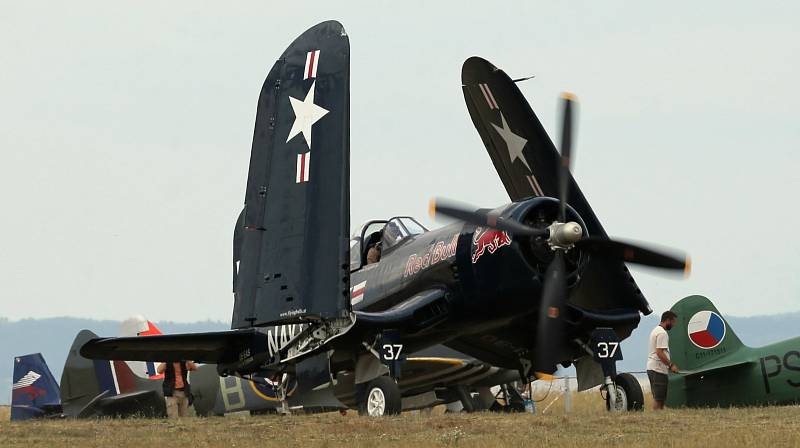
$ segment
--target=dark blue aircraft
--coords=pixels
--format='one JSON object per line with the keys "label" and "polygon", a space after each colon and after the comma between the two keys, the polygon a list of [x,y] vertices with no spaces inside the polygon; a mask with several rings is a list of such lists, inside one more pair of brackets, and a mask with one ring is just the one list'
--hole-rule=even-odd
{"label": "dark blue aircraft", "polygon": [[[559,365],[575,365],[581,390],[603,384],[610,409],[641,409],[643,392],[629,374],[616,374],[615,362],[622,357],[617,345],[637,327],[641,315],[653,312],[626,266],[629,262],[683,273],[689,265],[686,257],[610,239],[570,172],[574,97],[565,95],[560,153],[555,147],[513,79],[483,58],[471,57],[463,64],[461,86],[470,116],[512,203],[491,209],[476,209],[445,201],[433,202],[431,210],[460,221],[431,231],[409,216],[366,222],[355,235],[350,236],[350,136],[349,117],[350,57],[348,37],[340,22],[330,21],[316,25],[293,41],[268,73],[259,97],[243,211],[235,227],[233,244],[234,300],[231,331],[138,338],[106,338],[88,342],[81,351],[88,358],[143,360],[193,359],[216,364],[220,374],[238,376],[287,374],[309,390],[330,387],[342,402],[372,416],[400,413],[403,399],[416,391],[402,385],[410,381],[409,355],[440,344],[517,375],[525,383],[540,372],[553,373]],[[271,344],[266,330],[272,326],[303,323],[304,329],[281,348]],[[453,157],[471,157],[464,148]],[[415,173],[386,173],[406,177]]]}

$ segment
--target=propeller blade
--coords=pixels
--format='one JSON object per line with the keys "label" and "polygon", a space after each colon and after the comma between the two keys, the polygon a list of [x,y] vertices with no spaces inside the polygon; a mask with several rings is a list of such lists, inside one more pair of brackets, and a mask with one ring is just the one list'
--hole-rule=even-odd
{"label": "propeller blade", "polygon": [[562,134],[560,151],[561,155],[560,159],[559,182],[559,198],[560,202],[559,211],[559,218],[561,222],[565,222],[566,218],[566,203],[569,193],[569,182],[571,167],[571,151],[573,136],[573,105],[577,100],[574,94],[565,92],[561,95],[563,102]]}
{"label": "propeller blade", "polygon": [[536,354],[535,368],[541,371],[550,372],[554,371],[557,363],[561,361],[560,357],[563,353],[565,335],[563,318],[567,297],[566,271],[563,251],[557,250],[545,274],[542,292],[537,329]]}
{"label": "propeller blade", "polygon": [[575,243],[575,247],[589,252],[635,264],[671,270],[682,271],[687,275],[691,272],[691,260],[688,256],[682,255],[673,255],[667,254],[655,249],[650,249],[631,243],[612,240],[588,237],[581,240]]}
{"label": "propeller blade", "polygon": [[439,214],[481,227],[489,227],[508,232],[510,234],[518,236],[548,236],[550,232],[546,229],[539,229],[527,226],[517,221],[504,219],[491,213],[491,210],[487,209],[470,210],[466,206],[451,201],[439,199],[431,199],[429,206],[429,211],[432,218]]}

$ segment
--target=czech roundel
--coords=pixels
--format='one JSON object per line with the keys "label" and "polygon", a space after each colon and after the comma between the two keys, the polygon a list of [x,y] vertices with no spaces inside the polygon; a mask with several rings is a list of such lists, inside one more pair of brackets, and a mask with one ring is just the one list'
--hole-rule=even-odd
{"label": "czech roundel", "polygon": [[704,349],[710,349],[716,347],[723,341],[726,331],[726,326],[724,321],[719,314],[712,311],[704,310],[706,311],[700,311],[693,315],[688,324],[688,335],[693,344]]}

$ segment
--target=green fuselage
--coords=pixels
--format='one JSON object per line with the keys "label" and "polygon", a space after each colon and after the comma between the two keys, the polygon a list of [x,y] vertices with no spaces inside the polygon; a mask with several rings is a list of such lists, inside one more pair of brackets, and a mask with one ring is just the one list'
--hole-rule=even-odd
{"label": "green fuselage", "polygon": [[742,345],[735,351],[691,373],[670,374],[666,406],[711,407],[750,406],[799,403],[800,399],[800,337],[757,348],[753,348]]}

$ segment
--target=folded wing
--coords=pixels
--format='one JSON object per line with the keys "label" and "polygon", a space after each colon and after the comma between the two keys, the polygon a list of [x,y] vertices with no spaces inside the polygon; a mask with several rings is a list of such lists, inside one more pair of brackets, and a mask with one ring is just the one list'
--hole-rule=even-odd
{"label": "folded wing", "polygon": [[[560,157],[551,140],[532,109],[512,78],[489,62],[479,57],[471,57],[464,62],[462,69],[462,89],[470,116],[488,152],[494,166],[511,200],[515,201],[534,196],[558,197],[559,187],[558,181]],[[579,286],[572,292],[571,301],[576,304],[598,308],[633,307],[647,314],[652,311],[623,262],[594,257],[588,263]],[[577,211],[585,222],[588,235],[601,238],[608,238],[606,232],[572,176],[568,174],[569,192],[566,202]]]}
{"label": "folded wing", "polygon": [[280,57],[269,72],[259,97],[243,214],[237,226],[238,266],[234,265],[235,299],[232,329],[283,323],[296,323],[309,319],[327,319],[341,317],[347,313],[349,282],[349,40],[341,24],[329,20],[312,27],[297,38]]}

